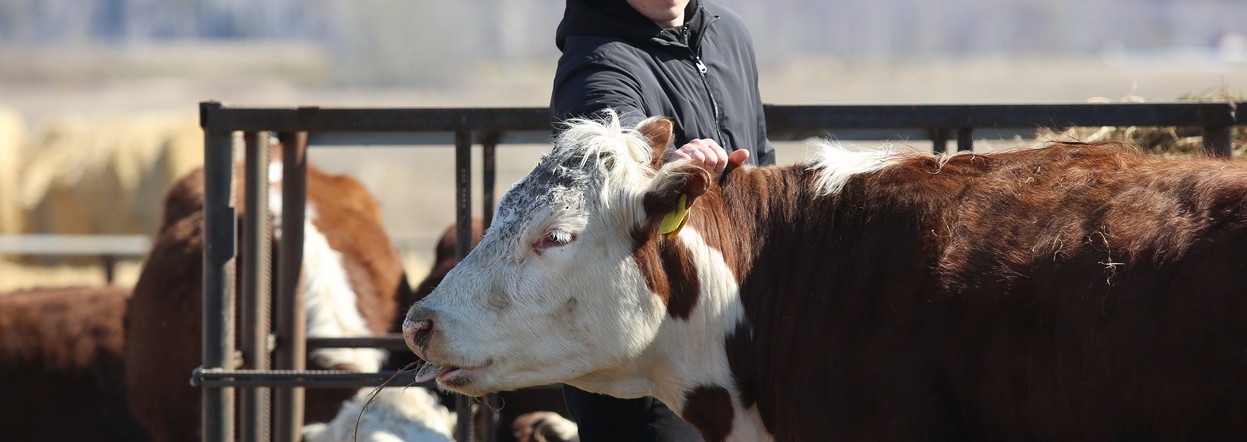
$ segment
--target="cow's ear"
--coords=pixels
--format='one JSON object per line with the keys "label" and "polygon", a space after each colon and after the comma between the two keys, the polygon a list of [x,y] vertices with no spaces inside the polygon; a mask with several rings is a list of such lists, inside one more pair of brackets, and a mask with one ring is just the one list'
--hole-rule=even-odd
{"label": "cow's ear", "polygon": [[686,223],[696,199],[708,191],[711,180],[710,173],[701,167],[680,161],[662,168],[651,184],[642,201],[645,216],[646,230],[671,238],[677,235]]}
{"label": "cow's ear", "polygon": [[638,124],[636,130],[645,136],[650,146],[651,152],[651,165],[656,169],[660,168],[665,161],[674,137],[673,130],[673,124],[668,118],[659,116],[660,117],[651,117]]}

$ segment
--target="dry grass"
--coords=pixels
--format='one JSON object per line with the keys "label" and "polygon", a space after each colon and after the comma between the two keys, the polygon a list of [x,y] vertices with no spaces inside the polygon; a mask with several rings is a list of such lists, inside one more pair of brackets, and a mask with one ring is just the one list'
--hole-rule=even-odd
{"label": "dry grass", "polygon": [[165,190],[174,181],[202,162],[202,133],[194,116],[189,114],[137,114],[100,116],[65,116],[52,121],[28,146],[19,162],[21,179],[18,194],[20,209],[24,215],[22,232],[31,233],[117,234],[124,233],[155,234],[159,226]]}
{"label": "dry grass", "polygon": [[[1186,157],[1204,155],[1203,146],[1202,128],[1194,127],[1141,127],[1137,126],[1123,127],[1106,126],[1097,128],[1077,127],[1058,132],[1048,131],[1037,134],[1038,139],[1048,141],[1083,141],[1087,142],[1108,141],[1124,141],[1137,145],[1145,152],[1168,157]],[[1183,95],[1176,101],[1185,102],[1216,102],[1235,103],[1247,100],[1247,95],[1235,92],[1223,85],[1200,93]],[[1232,158],[1247,158],[1247,126],[1235,126],[1231,131]],[[1133,100],[1139,100],[1139,97],[1129,97]]]}

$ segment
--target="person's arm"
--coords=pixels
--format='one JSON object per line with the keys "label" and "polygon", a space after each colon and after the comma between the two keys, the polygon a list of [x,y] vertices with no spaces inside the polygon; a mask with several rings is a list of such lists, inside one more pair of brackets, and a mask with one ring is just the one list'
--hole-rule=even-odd
{"label": "person's arm", "polygon": [[599,118],[603,111],[609,108],[615,111],[625,126],[632,126],[649,117],[644,111],[644,107],[640,84],[634,76],[623,69],[608,63],[588,63],[578,67],[559,78],[554,85],[551,103],[552,112],[557,120],[572,118]]}

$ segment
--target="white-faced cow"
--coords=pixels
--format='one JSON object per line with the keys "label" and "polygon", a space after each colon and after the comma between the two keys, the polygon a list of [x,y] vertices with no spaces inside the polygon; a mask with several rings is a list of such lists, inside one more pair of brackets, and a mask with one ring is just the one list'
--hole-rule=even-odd
{"label": "white-faced cow", "polygon": [[895,151],[853,152],[827,145],[810,164],[733,169],[718,179],[688,162],[659,163],[672,138],[669,121],[653,118],[630,130],[613,119],[604,123],[575,121],[560,134],[552,151],[502,199],[495,222],[479,245],[429,296],[411,308],[403,328],[410,347],[429,363],[420,372],[445,388],[470,395],[556,382],[621,397],[656,396],[698,427],[707,439],[854,440],[1243,440],[1247,433],[1247,163],[1208,159],[1177,161],[1144,156],[1120,145],[1070,143],[1000,154],[939,156]]}
{"label": "white-faced cow", "polygon": [[[126,375],[129,400],[135,413],[157,441],[197,440],[200,433],[200,389],[188,385],[189,373],[202,362],[202,274],[203,170],[197,170],[175,184],[167,195],[162,228],[129,301],[126,323]],[[307,298],[308,335],[333,337],[378,335],[398,330],[402,309],[408,305],[411,296],[397,252],[383,230],[378,204],[359,182],[349,177],[329,175],[309,166],[307,180],[307,217],[305,228],[302,290]],[[308,369],[333,369],[376,372],[382,365],[386,353],[375,349],[320,349],[309,353]],[[330,421],[351,390],[308,389],[306,418],[308,422]],[[270,166],[270,208],[274,220],[280,220],[281,163],[275,160]]]}

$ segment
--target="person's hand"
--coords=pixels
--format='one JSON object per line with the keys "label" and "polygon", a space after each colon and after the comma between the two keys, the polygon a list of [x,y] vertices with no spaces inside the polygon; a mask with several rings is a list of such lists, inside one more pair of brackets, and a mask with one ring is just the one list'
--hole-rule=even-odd
{"label": "person's hand", "polygon": [[729,165],[740,166],[749,155],[747,150],[736,150],[729,155],[714,139],[694,139],[674,151],[668,156],[667,161],[673,161],[686,159],[711,171],[717,176],[725,171]]}

